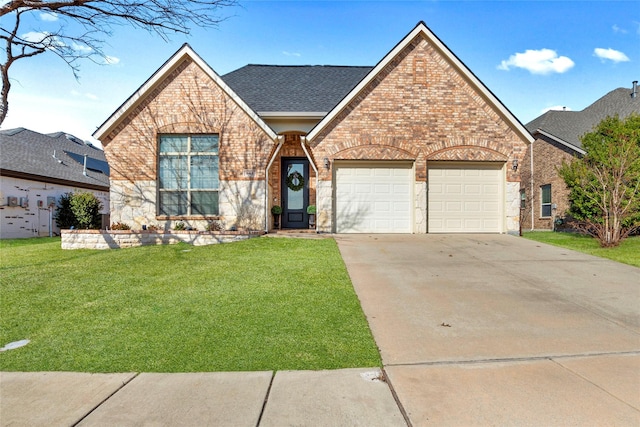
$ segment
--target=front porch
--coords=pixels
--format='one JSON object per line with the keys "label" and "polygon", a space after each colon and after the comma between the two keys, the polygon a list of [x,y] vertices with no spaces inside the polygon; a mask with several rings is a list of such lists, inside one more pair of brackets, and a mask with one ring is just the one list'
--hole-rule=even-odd
{"label": "front porch", "polygon": [[268,212],[272,212],[273,206],[278,206],[282,209],[277,221],[273,213],[268,223],[267,231],[271,233],[300,232],[316,233],[316,214],[308,212],[308,207],[316,205],[317,172],[316,163],[307,147],[304,146],[304,134],[299,132],[291,132],[279,136],[281,142],[275,147],[267,173],[268,183],[267,188],[268,196]]}

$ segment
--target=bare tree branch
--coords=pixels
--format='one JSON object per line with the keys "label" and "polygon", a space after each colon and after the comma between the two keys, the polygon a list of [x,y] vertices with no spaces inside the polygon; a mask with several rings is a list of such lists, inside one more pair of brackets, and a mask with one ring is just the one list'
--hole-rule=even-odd
{"label": "bare tree branch", "polygon": [[[63,60],[72,70],[76,78],[78,78],[80,60],[87,59],[99,63],[107,63],[108,58],[103,51],[104,39],[111,35],[113,26],[127,25],[159,35],[165,42],[174,33],[188,34],[193,27],[215,28],[225,19],[219,15],[220,9],[237,5],[236,0],[158,0],[136,1],[114,0],[71,0],[67,1],[25,0],[10,0],[0,6],[0,15],[2,22],[0,28],[0,39],[4,43],[3,56],[0,60],[0,74],[2,81],[2,87],[0,103],[0,125],[4,122],[9,109],[8,97],[11,85],[10,68],[16,61],[46,53],[53,53]],[[47,13],[54,15],[59,25],[54,31],[47,32],[36,29],[23,29],[22,15]]]}

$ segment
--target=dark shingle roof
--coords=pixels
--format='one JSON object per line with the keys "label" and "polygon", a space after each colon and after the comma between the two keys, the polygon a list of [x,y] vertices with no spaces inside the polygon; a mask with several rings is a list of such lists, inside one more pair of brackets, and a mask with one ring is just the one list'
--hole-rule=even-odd
{"label": "dark shingle roof", "polygon": [[244,66],[221,77],[255,112],[320,112],[327,113],[336,105],[371,71],[373,67],[351,66],[295,66],[251,65]]}
{"label": "dark shingle roof", "polygon": [[537,130],[542,130],[577,147],[582,149],[581,136],[593,130],[605,117],[617,115],[621,118],[625,118],[634,113],[640,114],[640,97],[631,97],[631,88],[619,88],[610,92],[581,111],[548,111],[527,124],[526,128],[533,133]]}
{"label": "dark shingle roof", "polygon": [[[50,134],[42,134],[22,128],[0,131],[0,175],[27,175],[32,179],[39,179],[44,182],[57,182],[64,181],[75,184],[80,187],[109,187],[109,168],[103,151],[71,135],[61,132]],[[85,155],[87,155],[87,166],[86,177],[83,173]]]}

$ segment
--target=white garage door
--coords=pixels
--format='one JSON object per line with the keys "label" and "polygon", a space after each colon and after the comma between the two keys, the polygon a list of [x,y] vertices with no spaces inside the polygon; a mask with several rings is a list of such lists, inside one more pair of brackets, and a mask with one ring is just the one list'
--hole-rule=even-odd
{"label": "white garage door", "polygon": [[492,163],[484,164],[470,163],[450,164],[428,163],[428,232],[433,233],[497,232],[503,232],[503,185],[504,179],[502,169],[503,165]]}
{"label": "white garage door", "polygon": [[357,165],[351,164],[336,165],[336,232],[341,233],[412,233],[411,201],[412,197],[413,170],[411,163],[384,163]]}

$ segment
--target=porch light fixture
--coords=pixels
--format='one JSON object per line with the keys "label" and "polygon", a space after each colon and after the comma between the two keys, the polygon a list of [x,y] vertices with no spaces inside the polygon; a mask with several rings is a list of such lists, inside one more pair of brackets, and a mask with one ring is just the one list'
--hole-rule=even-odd
{"label": "porch light fixture", "polygon": [[518,167],[518,160],[516,159],[515,158],[512,162],[512,167],[513,171],[517,171]]}
{"label": "porch light fixture", "polygon": [[330,167],[330,162],[328,158],[326,156],[323,160],[324,164],[324,167],[327,169],[331,168]]}

